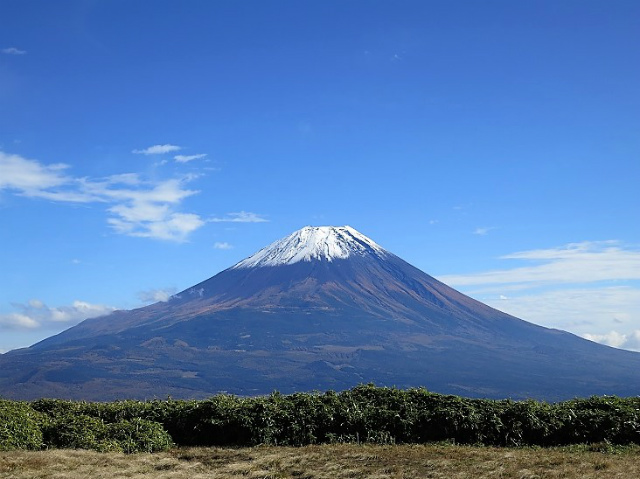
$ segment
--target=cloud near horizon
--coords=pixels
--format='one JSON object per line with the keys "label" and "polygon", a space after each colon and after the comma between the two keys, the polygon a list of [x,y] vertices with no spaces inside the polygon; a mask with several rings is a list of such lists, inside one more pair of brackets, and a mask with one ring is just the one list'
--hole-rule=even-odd
{"label": "cloud near horizon", "polygon": [[448,284],[460,285],[488,285],[521,283],[530,286],[535,284],[558,283],[587,283],[597,281],[628,280],[640,280],[640,250],[622,248],[620,242],[613,240],[607,241],[588,241],[569,244],[561,247],[520,252],[505,255],[499,258],[541,262],[533,266],[524,266],[511,269],[459,275],[444,275],[440,279]]}
{"label": "cloud near horizon", "polygon": [[85,319],[106,315],[117,309],[109,306],[92,304],[87,302],[77,300],[68,306],[50,307],[38,299],[32,299],[26,304],[11,304],[17,312],[0,314],[0,329],[13,330],[58,329],[62,326],[69,327],[79,323]]}
{"label": "cloud near horizon", "polygon": [[495,308],[517,317],[547,327],[566,330],[588,339],[619,348],[640,350],[637,333],[640,322],[640,250],[613,240],[572,243],[559,247],[518,252],[502,256],[500,260],[513,260],[533,264],[477,273],[438,276],[438,279]]}
{"label": "cloud near horizon", "polygon": [[628,334],[624,334],[613,330],[605,334],[586,334],[582,337],[586,339],[613,347],[618,348],[631,350],[640,352],[640,329],[636,329]]}

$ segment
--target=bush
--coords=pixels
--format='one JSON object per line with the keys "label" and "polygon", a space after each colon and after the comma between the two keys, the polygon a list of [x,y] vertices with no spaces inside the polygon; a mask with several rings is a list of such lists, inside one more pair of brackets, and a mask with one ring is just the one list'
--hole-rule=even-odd
{"label": "bush", "polygon": [[75,449],[91,449],[103,452],[112,451],[130,453],[163,451],[174,445],[171,437],[159,423],[139,418],[134,418],[130,420],[123,420],[113,423],[106,423],[100,418],[92,417],[85,414],[71,414],[67,413],[50,419],[44,427],[44,443],[48,447]]}
{"label": "bush", "polygon": [[124,420],[107,425],[104,432],[102,448],[103,450],[110,445],[117,446],[125,453],[132,453],[145,452],[150,453],[168,450],[173,444],[171,437],[163,428],[159,423],[137,418],[130,420]]}
{"label": "bush", "polygon": [[101,443],[105,437],[105,432],[106,428],[104,422],[100,419],[81,414],[64,414],[51,419],[44,428],[44,441],[47,447],[78,449],[101,449]]}
{"label": "bush", "polygon": [[0,400],[0,450],[25,449],[37,450],[42,448],[43,442],[43,437],[41,425],[43,417],[36,411],[31,408],[27,403],[3,400]]}

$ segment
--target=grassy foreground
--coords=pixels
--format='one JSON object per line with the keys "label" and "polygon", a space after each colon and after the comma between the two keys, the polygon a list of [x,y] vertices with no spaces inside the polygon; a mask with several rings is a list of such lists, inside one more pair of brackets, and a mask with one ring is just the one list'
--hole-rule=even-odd
{"label": "grassy foreground", "polygon": [[510,478],[525,479],[562,478],[566,479],[611,478],[640,478],[640,447],[636,446],[615,452],[601,452],[577,447],[558,449],[501,448],[442,445],[408,445],[390,446],[341,444],[295,447],[261,446],[250,448],[177,448],[166,452],[130,455],[79,450],[21,451],[0,452],[0,478],[23,479],[47,478],[52,479],[116,479],[120,478],[145,479],[251,478],[295,478],[299,479],[370,478],[382,479],[391,478]]}

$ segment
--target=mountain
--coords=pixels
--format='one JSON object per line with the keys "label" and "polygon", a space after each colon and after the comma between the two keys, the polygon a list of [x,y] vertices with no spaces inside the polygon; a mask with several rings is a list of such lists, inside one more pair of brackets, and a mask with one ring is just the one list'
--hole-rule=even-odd
{"label": "mountain", "polygon": [[458,292],[397,257],[351,227],[305,227],[263,249],[226,270],[172,297],[169,301],[88,320],[28,348],[0,355],[0,396],[24,399],[51,397],[94,400],[133,398],[202,398],[221,392],[244,395],[347,388],[363,382],[402,387],[424,386],[433,391],[476,397],[557,400],[586,395],[640,395],[640,353],[619,350],[585,340],[566,332],[540,327],[496,310]]}

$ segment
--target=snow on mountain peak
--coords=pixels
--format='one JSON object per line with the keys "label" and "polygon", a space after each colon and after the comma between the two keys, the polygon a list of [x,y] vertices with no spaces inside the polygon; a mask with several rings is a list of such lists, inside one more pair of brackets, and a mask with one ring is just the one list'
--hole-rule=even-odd
{"label": "snow on mountain peak", "polygon": [[327,226],[317,227],[307,226],[286,237],[273,243],[235,265],[233,269],[267,266],[289,265],[302,261],[321,260],[332,261],[336,259],[345,259],[352,255],[363,255],[372,253],[382,256],[386,255],[386,251],[370,239],[349,226],[337,227]]}

